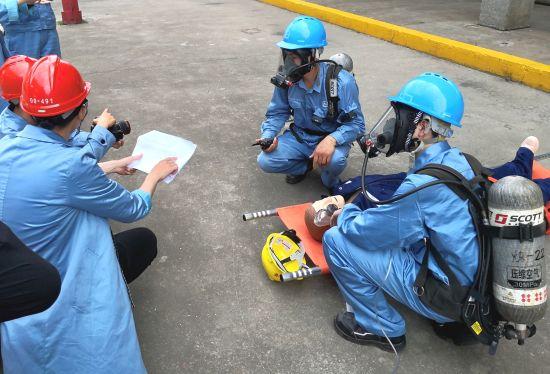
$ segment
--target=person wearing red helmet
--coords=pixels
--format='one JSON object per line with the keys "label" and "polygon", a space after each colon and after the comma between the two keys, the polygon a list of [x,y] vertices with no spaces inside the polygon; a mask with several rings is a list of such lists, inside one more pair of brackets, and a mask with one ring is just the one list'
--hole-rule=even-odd
{"label": "person wearing red helmet", "polygon": [[20,131],[28,124],[33,124],[34,122],[31,116],[23,111],[19,105],[19,101],[21,94],[21,89],[23,78],[37,60],[26,56],[21,55],[17,55],[8,58],[0,68],[0,96],[10,104],[0,114],[0,138]]}
{"label": "person wearing red helmet", "polygon": [[[28,124],[34,125],[35,121],[31,115],[22,110],[19,104],[23,79],[32,66],[37,60],[20,54],[8,58],[0,68],[0,96],[8,102],[9,106],[4,109],[0,114],[0,139],[7,135],[13,135],[19,132]],[[134,170],[128,169],[127,165],[139,157],[131,156],[119,160],[115,160],[99,163],[99,165],[105,173],[118,173],[122,175],[132,174]],[[91,134],[87,132],[82,131],[71,137],[71,143],[75,146],[81,147],[86,145]],[[116,148],[122,147],[122,142],[118,142],[113,146]],[[109,118],[112,117],[107,111],[101,115]]]}
{"label": "person wearing red helmet", "polygon": [[[53,304],[59,295],[61,283],[60,276],[55,267],[25,246],[4,223],[0,222],[0,266],[0,322],[8,321],[46,310]],[[3,138],[4,132],[13,130],[20,131],[26,124],[25,120],[20,128],[16,123],[10,126],[6,122],[5,112],[10,101],[19,100],[22,77],[26,72],[26,70],[22,73],[18,83],[15,87],[17,94],[11,91],[13,81],[4,74],[4,70],[0,68],[0,104],[6,105],[0,116],[0,138]],[[0,34],[0,60],[2,64],[9,59],[9,53],[4,45],[3,35]]]}
{"label": "person wearing red helmet", "polygon": [[[29,248],[55,266],[61,275],[61,292],[56,302],[45,312],[2,324],[1,331],[4,373],[39,372],[87,373],[124,372],[141,373],[145,372],[131,310],[131,301],[125,282],[130,282],[140,275],[156,256],[156,237],[149,229],[139,228],[112,235],[108,220],[134,222],[146,216],[151,208],[151,199],[160,180],[177,171],[175,158],[160,161],[147,176],[139,189],[130,192],[116,182],[108,179],[98,165],[94,141],[81,148],[72,146],[68,139],[86,117],[90,83],[84,81],[75,67],[56,56],[47,56],[37,61],[24,79],[20,104],[24,111],[33,116],[36,125],[26,127],[16,135],[1,140],[0,165],[0,217]],[[114,143],[114,137],[107,129],[115,122],[102,115],[97,121],[92,134],[96,133],[98,142]]]}

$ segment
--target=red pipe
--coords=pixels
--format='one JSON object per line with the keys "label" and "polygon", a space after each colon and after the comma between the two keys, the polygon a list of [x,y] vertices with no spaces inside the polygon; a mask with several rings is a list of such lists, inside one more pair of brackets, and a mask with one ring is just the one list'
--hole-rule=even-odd
{"label": "red pipe", "polygon": [[82,23],[82,14],[79,8],[78,4],[78,0],[62,0],[63,11],[62,12],[62,20],[63,24],[77,24]]}

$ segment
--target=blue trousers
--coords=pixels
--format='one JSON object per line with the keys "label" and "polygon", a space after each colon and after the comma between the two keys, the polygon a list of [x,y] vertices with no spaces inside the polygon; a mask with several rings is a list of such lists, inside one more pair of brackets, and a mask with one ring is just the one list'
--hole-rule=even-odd
{"label": "blue trousers", "polygon": [[[514,160],[508,162],[497,168],[493,169],[493,178],[500,179],[507,176],[516,175],[524,177],[528,179],[532,179],[532,167],[534,155],[532,151],[524,147],[520,147],[517,152]],[[546,203],[550,201],[550,178],[545,179],[535,179],[533,180],[542,190],[544,202]]]}
{"label": "blue trousers", "polygon": [[[258,156],[257,161],[259,166],[264,172],[271,173],[280,173],[294,175],[300,175],[306,172],[309,158],[314,151],[317,144],[305,141],[301,143],[292,135],[290,131],[286,131],[283,135],[278,137],[278,145],[275,151],[270,153],[262,152]],[[331,160],[326,167],[321,168],[321,178],[324,185],[329,188],[333,188],[340,183],[338,176],[343,172],[347,164],[347,159],[351,145],[346,143],[345,145],[337,146]]]}
{"label": "blue trousers", "polygon": [[401,315],[385,299],[384,292],[416,312],[426,317],[441,323],[452,321],[425,307],[413,290],[414,282],[419,270],[419,265],[415,260],[410,252],[397,248],[391,250],[371,251],[358,247],[346,240],[337,227],[333,227],[323,235],[324,254],[332,274],[346,302],[353,307],[356,320],[363,328],[372,333],[383,336],[384,332],[390,337],[397,337],[405,334],[405,322]]}
{"label": "blue trousers", "polygon": [[44,29],[46,30],[21,32],[7,32],[5,36],[5,41],[8,49],[12,55],[25,55],[37,59],[47,55],[56,55],[61,56],[60,44],[56,29]]}

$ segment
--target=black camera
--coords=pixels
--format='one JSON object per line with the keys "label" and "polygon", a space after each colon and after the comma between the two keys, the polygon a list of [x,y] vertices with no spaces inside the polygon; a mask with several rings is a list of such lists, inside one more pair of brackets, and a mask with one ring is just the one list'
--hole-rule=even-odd
{"label": "black camera", "polygon": [[[114,135],[114,136],[117,142],[123,139],[124,135],[127,135],[131,133],[131,126],[129,121],[124,120],[122,121],[117,121],[114,125],[107,129]],[[96,125],[92,123],[91,130],[92,130],[92,132]]]}

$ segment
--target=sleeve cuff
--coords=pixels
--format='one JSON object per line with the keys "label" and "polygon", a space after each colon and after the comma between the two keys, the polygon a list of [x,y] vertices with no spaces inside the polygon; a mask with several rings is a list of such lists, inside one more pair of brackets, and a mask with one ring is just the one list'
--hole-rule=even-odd
{"label": "sleeve cuff", "polygon": [[87,144],[88,138],[90,135],[90,133],[85,131],[80,131],[77,135],[72,138],[71,140],[74,146],[81,147]]}
{"label": "sleeve cuff", "polygon": [[345,140],[341,133],[339,131],[335,131],[329,135],[332,137],[336,140],[337,145],[339,146],[345,143]]}
{"label": "sleeve cuff", "polygon": [[147,213],[149,213],[152,207],[152,201],[150,193],[144,191],[140,189],[139,189],[132,191],[132,194],[139,196],[145,203],[147,207]]}
{"label": "sleeve cuff", "polygon": [[114,144],[116,139],[115,138],[113,134],[107,129],[101,126],[95,126],[93,130],[90,134],[91,135],[89,136],[97,141],[101,144],[110,148]]}
{"label": "sleeve cuff", "polygon": [[263,131],[261,135],[261,138],[266,139],[272,139],[276,137],[278,133],[275,132],[270,130],[265,130],[267,131]]}

